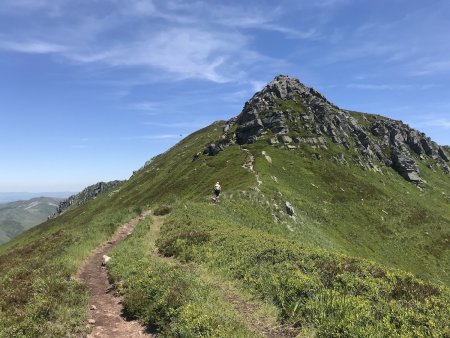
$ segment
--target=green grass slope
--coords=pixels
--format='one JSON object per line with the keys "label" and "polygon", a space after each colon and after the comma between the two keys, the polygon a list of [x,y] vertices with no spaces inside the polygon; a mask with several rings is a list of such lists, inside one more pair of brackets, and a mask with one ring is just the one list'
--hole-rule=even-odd
{"label": "green grass slope", "polygon": [[[220,137],[223,123],[218,122],[191,135],[134,174],[130,180],[92,201],[28,231],[0,247],[0,337],[56,337],[85,333],[87,300],[84,287],[73,277],[80,263],[121,224],[143,209],[169,203],[174,211],[163,227],[157,246],[162,254],[174,257],[174,266],[147,256],[141,260],[132,259],[134,255],[143,256],[155,239],[145,235],[146,225],[140,225],[141,236],[127,240],[113,253],[118,265],[111,271],[115,280],[124,285],[126,311],[168,336],[214,336],[213,331],[225,336],[238,332],[247,332],[229,308],[226,316],[213,318],[214,327],[188,326],[191,319],[201,320],[207,309],[199,305],[209,298],[214,299],[211,313],[220,313],[219,309],[228,309],[223,299],[206,286],[206,291],[198,293],[204,283],[195,271],[202,269],[238,286],[276,309],[279,322],[295,326],[298,331],[313,336],[363,336],[367,332],[380,336],[450,336],[445,324],[449,314],[449,266],[450,182],[447,176],[426,167],[420,168],[427,185],[422,191],[388,168],[381,173],[366,171],[352,165],[342,166],[331,161],[334,149],[320,150],[321,160],[312,160],[309,148],[290,150],[268,146],[266,138],[245,147],[247,151],[234,144],[216,156],[193,156],[208,143]],[[182,285],[181,304],[163,297],[172,283]],[[212,187],[218,179],[222,184],[224,195],[219,205],[211,204]],[[169,306],[151,308],[144,300],[159,293]],[[249,153],[254,157],[254,173],[242,166],[251,159]],[[295,215],[289,216],[284,208],[287,201],[294,207]],[[151,275],[169,276],[155,281]]]}
{"label": "green grass slope", "polygon": [[40,197],[24,201],[19,201],[0,204],[0,244],[2,244],[26,230],[34,226],[47,220],[48,216],[52,215],[56,210],[59,203],[62,199],[44,197]]}

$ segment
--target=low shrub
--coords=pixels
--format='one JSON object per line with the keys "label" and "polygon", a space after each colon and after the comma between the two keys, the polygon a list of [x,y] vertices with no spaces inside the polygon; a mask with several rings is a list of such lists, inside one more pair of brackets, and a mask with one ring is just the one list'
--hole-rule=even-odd
{"label": "low shrub", "polygon": [[153,213],[156,216],[163,216],[168,214],[172,212],[172,207],[167,205],[163,205],[156,208]]}

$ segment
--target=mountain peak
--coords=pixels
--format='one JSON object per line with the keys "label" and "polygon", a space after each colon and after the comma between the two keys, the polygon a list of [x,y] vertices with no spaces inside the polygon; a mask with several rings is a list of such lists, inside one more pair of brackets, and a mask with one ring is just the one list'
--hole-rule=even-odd
{"label": "mountain peak", "polygon": [[302,83],[296,78],[285,75],[278,75],[270,82],[259,92],[254,95],[254,97],[262,96],[267,95],[278,98],[283,99],[291,99],[297,96],[301,96],[310,93],[314,95],[319,94],[323,99],[325,98],[313,89],[306,86]]}
{"label": "mountain peak", "polygon": [[324,155],[343,165],[355,164],[363,169],[381,172],[383,167],[391,167],[407,180],[419,185],[426,183],[421,179],[418,162],[422,162],[433,170],[440,169],[446,174],[450,174],[449,157],[444,148],[439,146],[423,133],[411,128],[402,122],[377,115],[364,114],[341,109],[327,100],[324,96],[312,88],[306,86],[297,79],[284,75],[278,75],[260,91],[254,94],[252,98],[246,102],[241,113],[236,117],[228,121],[221,138],[205,147],[204,154],[215,155],[228,146],[236,143],[240,145],[250,144],[265,139],[269,145],[301,152],[319,160]]}

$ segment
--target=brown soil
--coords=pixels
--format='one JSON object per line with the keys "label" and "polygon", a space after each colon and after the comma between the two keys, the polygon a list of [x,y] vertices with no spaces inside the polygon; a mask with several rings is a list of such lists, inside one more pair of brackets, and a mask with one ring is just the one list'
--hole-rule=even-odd
{"label": "brown soil", "polygon": [[99,247],[95,250],[79,270],[77,277],[88,287],[90,312],[89,317],[89,325],[93,328],[88,337],[103,337],[114,338],[125,337],[129,338],[138,337],[152,337],[138,322],[126,320],[122,315],[121,298],[114,295],[113,287],[109,282],[107,276],[106,269],[101,266],[102,260],[102,256],[106,254],[130,234],[138,222],[147,216],[151,212],[147,211],[140,216],[123,225],[118,229],[110,240]]}

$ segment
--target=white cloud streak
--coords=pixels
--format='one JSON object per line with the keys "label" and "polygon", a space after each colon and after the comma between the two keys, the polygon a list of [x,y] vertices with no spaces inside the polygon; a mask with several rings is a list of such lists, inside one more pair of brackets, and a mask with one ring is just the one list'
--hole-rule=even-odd
{"label": "white cloud streak", "polygon": [[421,90],[430,89],[438,86],[435,84],[381,84],[361,83],[351,83],[346,85],[347,88],[355,89],[370,90]]}
{"label": "white cloud streak", "polygon": [[167,128],[198,128],[207,125],[207,123],[206,122],[202,123],[196,122],[181,122],[175,123],[177,122],[172,123],[156,122],[145,122],[143,123],[144,125],[153,126]]}
{"label": "white cloud streak", "polygon": [[94,2],[81,3],[74,12],[74,2],[64,0],[56,2],[48,0],[6,0],[0,6],[0,12],[10,9],[21,9],[23,13],[17,15],[18,19],[24,12],[35,13],[36,21],[0,35],[0,48],[11,52],[41,54],[53,54],[64,57],[57,60],[69,60],[80,65],[95,64],[112,68],[136,68],[160,78],[163,73],[172,80],[199,79],[219,83],[236,81],[245,77],[249,67],[254,67],[257,61],[270,60],[250,47],[250,40],[247,28],[277,32],[288,38],[310,39],[316,35],[316,31],[311,27],[302,31],[276,23],[278,9],[272,11],[254,10],[243,5],[213,5],[207,2],[197,2],[188,4],[177,1],[160,2],[148,0],[132,0],[125,2],[117,0],[106,0],[102,3]]}
{"label": "white cloud streak", "polygon": [[52,43],[43,41],[26,41],[20,42],[4,41],[0,41],[0,49],[2,49],[15,52],[31,54],[44,54],[61,53],[67,51],[67,47],[62,45]]}
{"label": "white cloud streak", "polygon": [[434,119],[426,121],[422,124],[429,126],[438,127],[446,129],[450,129],[450,119],[448,118],[441,118],[437,119]]}

